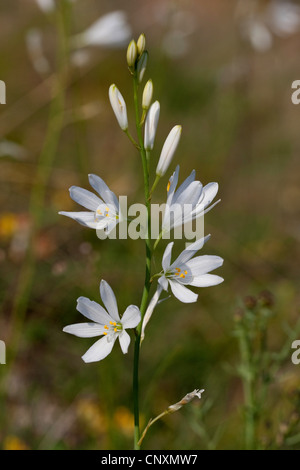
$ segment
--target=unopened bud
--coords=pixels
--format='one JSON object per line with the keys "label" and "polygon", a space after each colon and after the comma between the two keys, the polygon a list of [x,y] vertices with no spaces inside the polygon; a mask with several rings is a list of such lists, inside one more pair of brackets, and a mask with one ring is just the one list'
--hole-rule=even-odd
{"label": "unopened bud", "polygon": [[128,126],[127,112],[126,105],[122,95],[116,86],[116,85],[112,84],[109,89],[109,96],[110,102],[118,122],[120,126],[123,131],[127,130]]}
{"label": "unopened bud", "polygon": [[128,46],[127,51],[127,63],[129,67],[130,68],[134,68],[136,62],[137,56],[137,45],[135,41],[133,40],[132,39]]}
{"label": "unopened bud", "polygon": [[156,170],[156,174],[159,176],[163,176],[168,168],[171,162],[179,142],[181,134],[182,127],[179,125],[177,125],[172,128],[163,146],[158,164]]}
{"label": "unopened bud", "polygon": [[147,66],[148,56],[148,55],[147,51],[144,51],[138,61],[137,68],[137,73],[138,81],[140,84],[142,80]]}
{"label": "unopened bud", "polygon": [[148,109],[150,106],[152,100],[153,92],[153,83],[151,79],[149,80],[148,80],[144,88],[142,99],[142,106],[144,110],[148,110]]}
{"label": "unopened bud", "polygon": [[154,145],[155,137],[159,118],[160,112],[160,105],[158,101],[155,101],[151,106],[148,112],[146,119],[145,125],[144,142],[144,146],[146,150],[152,150]]}
{"label": "unopened bud", "polygon": [[146,43],[146,39],[144,34],[141,34],[138,39],[137,44],[137,51],[139,56],[141,56],[145,49]]}

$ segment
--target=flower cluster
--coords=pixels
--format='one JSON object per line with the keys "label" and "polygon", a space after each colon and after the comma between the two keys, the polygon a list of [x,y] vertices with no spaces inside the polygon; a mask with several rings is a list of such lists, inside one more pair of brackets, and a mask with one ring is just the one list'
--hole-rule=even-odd
{"label": "flower cluster", "polygon": [[[102,280],[100,284],[100,294],[104,307],[85,297],[79,297],[76,309],[91,322],[68,325],[63,331],[81,337],[100,337],[81,358],[86,362],[101,361],[111,352],[117,337],[123,354],[127,353],[130,342],[130,337],[126,330],[135,329],[137,342],[143,341],[146,326],[159,302],[161,292],[170,290],[175,298],[184,303],[197,302],[198,295],[189,288],[214,286],[222,282],[223,278],[210,272],[222,265],[223,259],[218,256],[197,254],[210,237],[209,235],[197,240],[188,246],[172,262],[172,253],[174,242],[169,243],[165,248],[161,264],[162,268],[160,272],[151,276],[151,257],[163,235],[178,227],[201,217],[220,201],[213,202],[218,192],[218,184],[214,182],[204,185],[198,180],[194,169],[178,188],[179,164],[169,179],[167,187],[166,210],[163,218],[161,234],[153,245],[149,231],[146,238],[147,250],[147,273],[143,296],[140,308],[134,305],[128,306],[122,316],[119,315],[116,297],[113,291],[106,281]],[[141,116],[139,116],[139,108],[136,104],[136,118],[137,142],[130,132],[126,103],[123,96],[115,84],[110,85],[108,94],[111,106],[120,127],[139,151],[141,155],[144,173],[145,197],[148,209],[154,189],[169,169],[180,140],[182,129],[181,125],[175,125],[170,131],[162,147],[156,166],[156,175],[151,190],[149,185],[150,165],[160,113],[160,104],[157,100],[152,103],[154,90],[152,80],[147,80],[142,92]],[[76,186],[70,187],[70,196],[75,202],[84,207],[86,211],[60,213],[89,228],[103,230],[108,233],[115,228],[121,218],[119,201],[117,197],[99,176],[89,174],[89,183],[97,194]],[[142,34],[137,41],[133,40],[129,44],[126,57],[128,68],[134,80],[135,105],[138,99],[138,90],[142,82],[147,67],[148,57],[145,36]],[[148,299],[149,291],[155,279],[157,283],[152,300]],[[185,206],[189,206],[189,212],[182,211]],[[198,396],[197,390],[193,396]]]}

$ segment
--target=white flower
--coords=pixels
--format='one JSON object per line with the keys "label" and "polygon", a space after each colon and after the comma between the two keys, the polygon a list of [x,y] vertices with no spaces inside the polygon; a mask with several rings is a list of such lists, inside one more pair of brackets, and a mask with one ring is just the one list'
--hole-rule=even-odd
{"label": "white flower", "polygon": [[105,308],[93,301],[85,297],[78,298],[77,303],[77,310],[93,322],[75,324],[64,327],[63,331],[79,337],[89,337],[104,336],[94,343],[82,357],[83,361],[87,363],[92,362],[99,361],[105,358],[111,351],[117,338],[119,339],[120,345],[123,353],[126,354],[130,343],[130,336],[125,330],[129,328],[135,328],[139,323],[141,319],[141,313],[137,306],[133,305],[128,306],[121,319],[119,315],[117,303],[114,292],[106,281],[102,280],[100,284],[100,295]]}
{"label": "white flower", "polygon": [[159,278],[158,282],[162,289],[167,291],[169,285],[174,296],[183,303],[197,302],[198,295],[191,291],[185,286],[204,287],[212,286],[220,284],[224,280],[220,276],[209,274],[208,273],[223,265],[223,260],[221,257],[212,255],[204,255],[193,258],[198,251],[211,236],[207,236],[196,241],[183,250],[173,263],[171,263],[171,256],[174,242],[169,243],[166,248],[163,256],[162,263],[163,272]]}
{"label": "white flower", "polygon": [[147,115],[145,125],[144,142],[144,146],[146,150],[152,150],[154,145],[155,138],[160,112],[160,105],[158,101],[155,101],[150,107],[150,108]]}
{"label": "white flower", "polygon": [[168,168],[174,155],[176,149],[178,145],[180,139],[182,128],[180,125],[177,125],[172,128],[163,146],[158,164],[156,170],[156,175],[163,176]]}
{"label": "white flower", "polygon": [[90,173],[89,180],[91,187],[102,197],[100,197],[85,189],[76,186],[72,186],[69,191],[72,199],[79,204],[89,210],[88,211],[70,212],[61,211],[59,214],[72,218],[81,224],[90,228],[102,230],[104,229],[107,234],[116,226],[121,219],[119,204],[119,202],[116,196],[99,176]]}
{"label": "white flower", "polygon": [[128,126],[127,112],[126,105],[126,104],[122,95],[118,89],[115,84],[112,84],[109,89],[109,96],[110,102],[118,122],[120,126],[123,131],[127,130]]}
{"label": "white flower", "polygon": [[200,181],[195,181],[195,170],[192,171],[190,175],[181,185],[176,191],[180,168],[178,164],[175,171],[168,182],[167,190],[168,194],[166,204],[166,208],[163,219],[162,226],[162,233],[169,233],[171,229],[187,223],[205,214],[221,200],[219,200],[209,207],[218,192],[218,184],[214,182],[208,184],[203,187]]}
{"label": "white flower", "polygon": [[206,241],[210,238],[210,235],[195,241],[184,250],[171,265],[171,256],[174,242],[169,243],[165,250],[162,261],[162,271],[159,275],[158,284],[157,288],[146,310],[143,320],[141,331],[141,342],[144,340],[146,327],[151,318],[154,310],[159,302],[160,296],[163,290],[168,291],[169,284],[174,296],[183,303],[191,303],[197,301],[198,295],[193,292],[186,287],[187,285],[197,287],[205,287],[217,285],[223,282],[223,278],[217,275],[207,274],[211,271],[223,265],[223,258],[213,255],[203,255],[192,258],[202,247]]}
{"label": "white flower", "polygon": [[115,48],[123,46],[128,42],[132,33],[127,21],[127,17],[125,12],[121,10],[110,12],[102,16],[83,32],[72,38],[75,47],[96,46]]}

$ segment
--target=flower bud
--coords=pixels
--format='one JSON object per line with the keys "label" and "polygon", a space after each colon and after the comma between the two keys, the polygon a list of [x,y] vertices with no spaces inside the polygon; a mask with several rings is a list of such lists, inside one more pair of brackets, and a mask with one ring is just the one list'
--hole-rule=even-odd
{"label": "flower bud", "polygon": [[118,122],[120,126],[123,131],[127,130],[128,126],[127,112],[126,105],[125,101],[124,101],[123,97],[118,89],[115,84],[112,84],[109,89],[109,97],[111,105],[116,117]]}
{"label": "flower bud", "polygon": [[138,62],[137,67],[137,73],[138,81],[140,84],[142,80],[146,69],[148,59],[148,55],[147,51],[144,51],[141,56]]}
{"label": "flower bud", "polygon": [[134,68],[136,62],[137,56],[137,46],[135,41],[133,40],[132,39],[128,46],[127,51],[127,63],[130,68]]}
{"label": "flower bud", "polygon": [[160,110],[160,105],[158,101],[155,101],[151,106],[148,112],[146,119],[145,125],[144,142],[144,146],[146,150],[152,150],[154,145],[155,138],[157,126],[159,118]]}
{"label": "flower bud", "polygon": [[158,164],[156,170],[156,174],[159,176],[163,176],[168,168],[174,155],[176,149],[178,145],[180,139],[182,127],[179,125],[177,125],[172,128],[163,146]]}
{"label": "flower bud", "polygon": [[146,43],[145,35],[143,34],[141,34],[138,39],[137,44],[137,51],[139,56],[141,56],[145,49]]}
{"label": "flower bud", "polygon": [[152,100],[153,92],[153,83],[151,79],[149,80],[148,80],[144,88],[142,99],[142,108],[147,111],[150,106]]}

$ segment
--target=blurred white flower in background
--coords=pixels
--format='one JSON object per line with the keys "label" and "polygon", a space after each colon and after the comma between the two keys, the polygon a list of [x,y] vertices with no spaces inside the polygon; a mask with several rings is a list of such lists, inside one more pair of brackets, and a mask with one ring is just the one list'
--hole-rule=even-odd
{"label": "blurred white flower in background", "polygon": [[27,153],[26,149],[22,146],[12,141],[8,140],[4,140],[0,141],[0,157],[10,157],[19,160],[26,158],[27,154]]}
{"label": "blurred white flower in background", "polygon": [[260,1],[240,0],[236,9],[236,16],[238,21],[241,34],[250,43],[254,50],[261,52],[266,52],[272,48],[274,41],[274,35],[280,37],[286,37],[300,32],[300,6],[288,0],[271,0],[263,6]]}
{"label": "blurred white flower in background", "polygon": [[36,28],[33,28],[28,31],[25,38],[27,49],[28,55],[30,59],[34,69],[40,74],[47,74],[50,70],[50,66],[48,61],[44,54],[43,43],[43,38],[42,34],[40,30]]}
{"label": "blurred white flower in background", "polygon": [[[56,8],[55,1],[53,0],[36,0],[36,2],[40,9],[46,13],[48,13],[52,11]],[[73,3],[77,0],[68,0]]]}
{"label": "blurred white flower in background", "polygon": [[123,46],[128,42],[132,34],[132,31],[127,19],[126,13],[120,9],[106,14],[102,16],[97,20],[83,32],[73,37],[72,40],[74,47],[98,46],[116,48]]}

